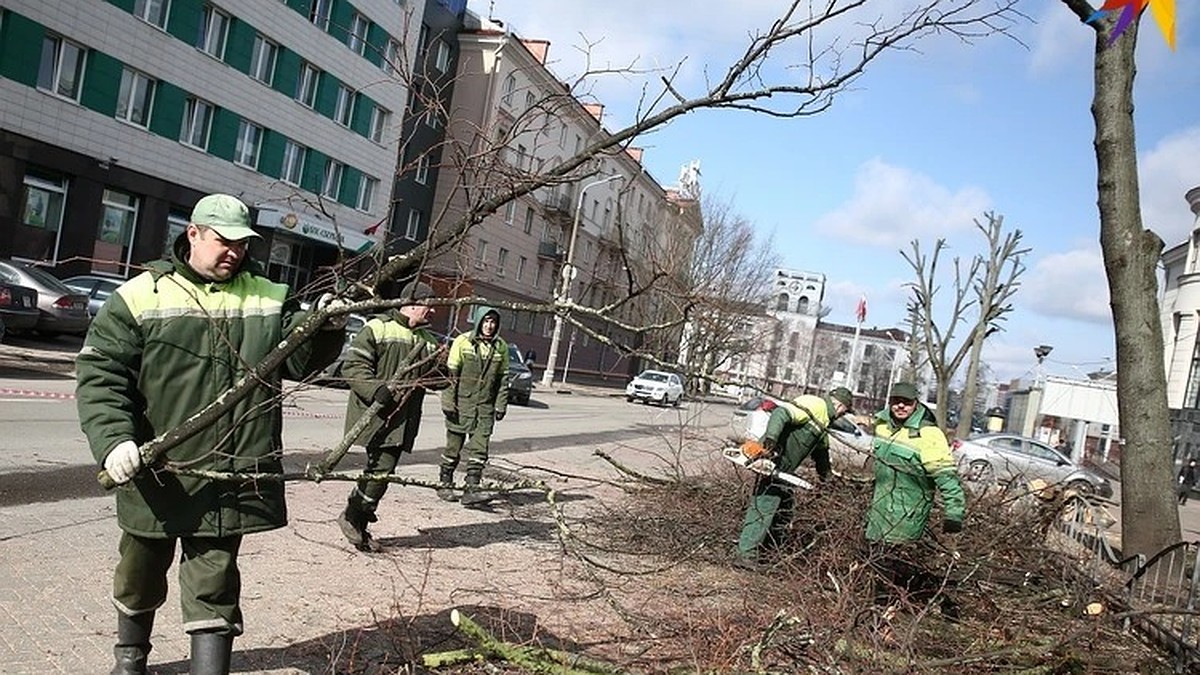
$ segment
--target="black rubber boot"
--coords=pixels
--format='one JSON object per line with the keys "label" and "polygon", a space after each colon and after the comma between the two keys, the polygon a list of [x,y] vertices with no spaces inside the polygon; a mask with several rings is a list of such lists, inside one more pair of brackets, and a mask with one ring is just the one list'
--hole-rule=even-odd
{"label": "black rubber boot", "polygon": [[191,646],[190,675],[229,675],[230,669],[233,635],[226,633],[195,633],[191,635]]}
{"label": "black rubber boot", "polygon": [[453,476],[454,469],[440,468],[439,479],[440,486],[436,492],[439,499],[450,502],[458,501],[459,497],[452,488],[454,480]]}
{"label": "black rubber boot", "polygon": [[117,632],[117,642],[114,648],[115,664],[110,675],[147,675],[148,654],[151,650],[150,638],[155,616],[154,612],[147,612],[133,616],[126,615],[118,611]]}
{"label": "black rubber boot", "polygon": [[349,543],[358,548],[363,546],[368,536],[366,531],[367,515],[363,510],[361,501],[356,492],[352,492],[348,499],[347,506],[338,517],[337,522],[341,531]]}
{"label": "black rubber boot", "polygon": [[460,500],[463,506],[468,508],[478,506],[486,503],[491,499],[488,495],[478,489],[481,483],[482,470],[469,469],[465,479],[466,490],[463,494]]}

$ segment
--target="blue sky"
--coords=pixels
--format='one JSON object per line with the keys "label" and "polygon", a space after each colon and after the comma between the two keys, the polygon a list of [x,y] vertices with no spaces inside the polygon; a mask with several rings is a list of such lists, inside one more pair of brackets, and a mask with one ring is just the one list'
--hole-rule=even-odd
{"label": "blue sky", "polygon": [[[940,236],[966,261],[985,246],[972,221],[990,210],[1004,216],[1007,227],[1020,228],[1032,253],[1005,330],[989,339],[983,355],[998,380],[1029,375],[1034,365],[1033,347],[1052,344],[1047,372],[1070,376],[1113,365],[1114,343],[1099,237],[1091,113],[1093,33],[1057,0],[1025,0],[1021,8],[1035,21],[1013,27],[1022,44],[997,36],[971,46],[945,37],[919,42],[919,51],[884,55],[826,112],[811,118],[781,120],[737,111],[698,111],[641,140],[645,165],[662,184],[674,184],[681,164],[699,158],[704,192],[723,198],[775,243],[785,266],[826,274],[830,320],[851,325],[858,296],[869,298],[868,327],[902,325],[907,283],[914,275],[898,252],[917,237],[927,252]],[[586,70],[585,44],[593,67],[635,66],[647,71],[684,62],[679,87],[690,96],[703,92],[705,68],[719,75],[755,29],[764,28],[783,3],[745,0],[711,3],[557,0],[469,0],[472,11],[501,19],[522,37],[550,39],[550,68],[568,82]],[[1200,30],[1200,6],[1178,1],[1176,51],[1171,53],[1148,13],[1140,31],[1135,100],[1144,223],[1172,246],[1184,240],[1195,222],[1183,194],[1200,183]],[[661,72],[608,76],[593,83],[592,94],[605,105],[606,127],[617,130],[630,122],[643,84],[653,85]]]}

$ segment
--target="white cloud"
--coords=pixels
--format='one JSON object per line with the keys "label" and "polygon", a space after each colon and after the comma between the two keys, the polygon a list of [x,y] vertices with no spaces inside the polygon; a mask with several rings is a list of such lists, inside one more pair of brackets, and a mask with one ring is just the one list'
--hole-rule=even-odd
{"label": "white cloud", "polygon": [[911,240],[920,239],[930,244],[932,239],[973,227],[973,220],[991,207],[991,198],[983,189],[968,186],[955,191],[939,184],[930,177],[911,169],[890,165],[876,157],[860,166],[855,179],[855,193],[848,202],[817,220],[813,226],[815,231],[852,242],[895,249],[906,248]]}
{"label": "white cloud", "polygon": [[1193,226],[1195,217],[1191,212],[1184,197],[1185,193],[1192,188],[1200,185],[1200,174],[1197,170],[1196,158],[1200,156],[1200,127],[1193,127],[1164,138],[1150,150],[1142,155],[1139,162],[1139,188],[1142,207],[1143,226],[1157,233],[1170,246],[1185,240]]}
{"label": "white cloud", "polygon": [[1014,299],[1014,304],[1044,316],[1079,320],[1091,323],[1110,324],[1112,320],[1106,274],[1101,253],[1098,249],[1089,247],[1044,256],[1035,262],[1022,279],[1022,285]]}
{"label": "white cloud", "polygon": [[1077,71],[1082,63],[1090,68],[1093,61],[1095,33],[1091,27],[1082,25],[1078,17],[1060,2],[1045,3],[1042,13],[1034,18],[1036,24],[1031,34],[1029,69],[1033,75],[1042,76],[1057,74],[1065,70]]}

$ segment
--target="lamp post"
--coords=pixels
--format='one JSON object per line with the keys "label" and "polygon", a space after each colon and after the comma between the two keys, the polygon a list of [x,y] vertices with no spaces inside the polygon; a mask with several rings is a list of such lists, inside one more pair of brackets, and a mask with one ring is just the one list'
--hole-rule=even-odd
{"label": "lamp post", "polygon": [[[562,282],[557,297],[569,303],[572,283],[576,273],[573,263],[575,248],[585,194],[590,189],[597,186],[623,177],[619,173],[584,185],[579,192],[566,259],[562,269]],[[552,385],[564,320],[562,313],[556,313],[546,365],[541,381],[542,385],[548,387]]]}

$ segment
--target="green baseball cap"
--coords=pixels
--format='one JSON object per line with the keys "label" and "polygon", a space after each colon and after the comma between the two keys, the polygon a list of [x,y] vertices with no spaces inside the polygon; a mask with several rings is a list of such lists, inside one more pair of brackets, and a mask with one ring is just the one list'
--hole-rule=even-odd
{"label": "green baseball cap", "polygon": [[193,209],[190,220],[194,225],[210,228],[225,240],[236,241],[261,236],[250,227],[249,209],[240,199],[227,194],[210,194],[200,199]]}
{"label": "green baseball cap", "polygon": [[830,391],[830,398],[835,401],[842,403],[846,408],[846,412],[852,412],[853,402],[853,396],[849,389],[845,387],[836,387]]}
{"label": "green baseball cap", "polygon": [[908,382],[897,382],[892,385],[890,391],[889,398],[899,398],[909,400],[919,400],[919,393],[916,386],[912,383]]}

